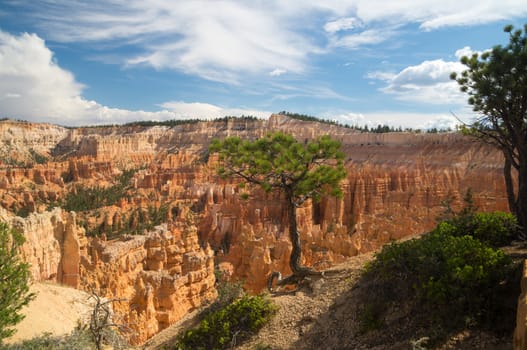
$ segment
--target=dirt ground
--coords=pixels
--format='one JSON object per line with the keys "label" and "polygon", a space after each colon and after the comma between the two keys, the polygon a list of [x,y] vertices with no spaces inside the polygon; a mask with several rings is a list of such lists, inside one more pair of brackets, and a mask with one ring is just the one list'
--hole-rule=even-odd
{"label": "dirt ground", "polygon": [[[428,347],[426,343],[426,334],[419,334],[415,328],[397,310],[390,315],[391,320],[386,327],[366,333],[361,333],[358,309],[360,305],[357,301],[364,290],[358,282],[365,264],[373,258],[373,253],[352,257],[346,262],[330,269],[325,278],[314,280],[310,284],[292,293],[274,294],[271,299],[280,307],[277,315],[255,336],[246,343],[236,344],[235,349],[246,350],[280,350],[293,349],[303,350],[362,349],[379,350],[383,349],[406,350],[418,349],[451,350],[455,349],[466,350],[472,349],[503,350],[512,348],[512,334],[500,338],[481,331],[473,332],[466,330],[453,334],[445,342],[434,347]],[[145,344],[144,350],[161,349],[163,345],[172,345],[178,332],[197,322],[190,316],[181,323],[168,328]]]}

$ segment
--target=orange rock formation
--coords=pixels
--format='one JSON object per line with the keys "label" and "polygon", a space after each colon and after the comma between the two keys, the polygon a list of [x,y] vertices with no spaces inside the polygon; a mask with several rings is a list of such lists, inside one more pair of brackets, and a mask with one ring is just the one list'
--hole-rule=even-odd
{"label": "orange rock formation", "polygon": [[[1,137],[0,156],[20,162],[15,164],[0,163],[0,205],[11,213],[30,214],[26,219],[14,219],[29,239],[24,255],[32,263],[35,280],[52,279],[87,290],[93,289],[106,297],[124,299],[114,308],[134,330],[134,342],[142,342],[214,296],[214,262],[244,281],[247,288],[261,291],[271,271],[289,272],[288,261],[291,247],[288,238],[286,217],[279,194],[266,194],[254,190],[249,200],[242,200],[235,180],[222,180],[215,175],[216,156],[208,154],[207,147],[213,138],[237,135],[241,137],[256,138],[270,131],[289,132],[299,139],[307,139],[327,134],[342,141],[348,175],[342,186],[344,194],[341,199],[325,198],[319,203],[308,202],[297,211],[302,242],[304,264],[322,268],[351,256],[377,248],[389,241],[422,233],[432,228],[444,210],[444,202],[448,200],[456,210],[462,206],[465,193],[471,189],[476,205],[482,210],[507,210],[507,202],[500,153],[492,148],[458,134],[424,134],[406,133],[368,134],[333,125],[299,121],[275,114],[267,121],[243,120],[212,121],[174,126],[129,126],[68,129],[52,126],[26,123],[0,122]],[[123,170],[136,169],[121,198],[113,204],[73,215],[56,209],[48,211],[79,185],[89,188],[113,186]],[[156,209],[167,208],[163,226],[152,227]],[[35,151],[53,161],[35,165]],[[100,233],[101,237],[85,237],[85,231],[78,226],[84,226],[89,234]],[[122,235],[128,230],[142,234],[134,236]],[[121,238],[105,240],[105,236],[114,237],[118,231]],[[5,210],[2,215],[12,217]]]}

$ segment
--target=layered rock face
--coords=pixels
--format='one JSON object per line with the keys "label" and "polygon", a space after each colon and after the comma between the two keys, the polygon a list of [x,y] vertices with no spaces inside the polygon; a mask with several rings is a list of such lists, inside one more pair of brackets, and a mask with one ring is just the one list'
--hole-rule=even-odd
{"label": "layered rock face", "polygon": [[85,255],[86,241],[83,229],[77,226],[75,213],[65,213],[59,208],[40,214],[32,214],[26,219],[9,215],[4,209],[0,208],[0,220],[7,222],[15,229],[22,233],[26,239],[22,247],[21,253],[24,260],[30,263],[30,270],[32,278],[36,281],[52,280],[78,289],[81,283],[80,270],[80,257]]}
{"label": "layered rock face", "polygon": [[26,241],[22,247],[22,257],[31,264],[30,270],[34,281],[53,281],[97,294],[106,298],[119,300],[113,304],[116,322],[131,328],[128,335],[131,342],[136,344],[142,343],[186,314],[206,303],[213,301],[216,297],[213,254],[209,247],[201,248],[198,242],[197,229],[193,226],[183,226],[175,222],[162,225],[144,235],[122,237],[118,240],[108,241],[96,238],[85,238],[84,229],[77,226],[75,213],[65,213],[59,208],[39,214],[32,214],[26,218],[14,217],[0,208],[0,218],[25,235]]}
{"label": "layered rock face", "polygon": [[[249,290],[260,291],[272,270],[287,275],[290,250],[287,216],[279,193],[267,194],[254,189],[249,200],[241,200],[237,179],[221,179],[216,175],[217,157],[209,154],[207,148],[212,139],[233,136],[254,139],[270,131],[281,131],[293,134],[300,141],[328,134],[342,142],[348,176],[342,184],[343,198],[323,198],[320,203],[306,202],[297,212],[303,248],[303,264],[321,269],[354,255],[373,250],[392,240],[417,235],[431,229],[446,209],[446,202],[457,211],[463,206],[463,198],[470,188],[476,206],[485,211],[507,210],[506,190],[502,175],[503,160],[498,150],[457,134],[422,134],[406,133],[368,134],[333,125],[301,121],[274,114],[269,120],[230,120],[167,126],[136,126],[64,129],[47,126],[51,133],[40,152],[53,158],[52,162],[32,165],[23,159],[25,167],[0,165],[0,205],[11,213],[29,214],[21,226],[32,245],[25,254],[33,266],[35,279],[52,279],[88,290],[92,289],[109,298],[125,299],[114,307],[134,331],[132,337],[135,342],[142,342],[186,313],[214,297],[214,262],[235,279],[242,279]],[[63,205],[69,195],[82,188],[116,198],[97,198],[99,205],[89,209],[80,208],[75,216],[50,207]],[[29,124],[23,124],[27,141],[8,141],[20,148],[20,153],[35,158],[30,149],[40,142],[38,124],[33,135]],[[120,178],[125,171],[131,171],[130,181],[122,184]],[[1,128],[13,128],[16,123],[0,122]]]}
{"label": "layered rock face", "polygon": [[35,162],[34,156],[37,154],[44,156],[48,156],[58,143],[66,137],[68,133],[68,129],[58,126],[47,124],[38,124],[34,123],[18,122],[7,120],[0,121],[0,166],[5,165],[29,164]]}
{"label": "layered rock face", "polygon": [[196,229],[191,227],[180,228],[164,225],[144,236],[129,236],[110,242],[98,239],[92,240],[88,248],[89,253],[80,265],[84,289],[97,291],[108,298],[119,300],[113,304],[114,309],[122,318],[121,322],[131,328],[130,340],[136,344],[141,343],[205,303],[212,301],[216,298],[213,253],[209,248],[202,249],[199,244]]}

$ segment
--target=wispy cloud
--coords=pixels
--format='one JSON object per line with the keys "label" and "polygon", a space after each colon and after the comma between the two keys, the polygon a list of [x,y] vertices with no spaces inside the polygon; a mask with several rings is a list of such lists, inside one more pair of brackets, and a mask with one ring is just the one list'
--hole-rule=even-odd
{"label": "wispy cloud", "polygon": [[274,76],[274,77],[282,75],[286,73],[287,71],[283,69],[277,69],[279,68],[275,69],[269,73],[270,76]]}
{"label": "wispy cloud", "polygon": [[312,56],[331,52],[335,47],[355,50],[367,45],[378,45],[399,36],[398,28],[408,24],[418,24],[422,30],[432,30],[443,27],[484,23],[527,15],[527,7],[524,0],[485,1],[475,0],[460,1],[410,0],[393,1],[369,0],[342,1],[330,0],[322,2],[314,0],[306,1],[295,0],[287,1],[245,2],[230,0],[223,1],[113,0],[74,1],[57,3],[53,0],[43,0],[32,3],[15,3],[26,8],[48,39],[61,42],[78,42],[91,43],[95,47],[106,44],[111,46],[134,45],[136,53],[123,57],[121,63],[129,66],[147,65],[160,69],[172,69],[211,80],[237,84],[249,74],[263,76],[277,69],[300,75],[309,70]]}
{"label": "wispy cloud", "polygon": [[346,17],[335,20],[327,22],[324,26],[324,30],[329,33],[335,33],[340,31],[344,31],[352,29],[359,27],[363,26],[362,25],[361,21],[354,17]]}

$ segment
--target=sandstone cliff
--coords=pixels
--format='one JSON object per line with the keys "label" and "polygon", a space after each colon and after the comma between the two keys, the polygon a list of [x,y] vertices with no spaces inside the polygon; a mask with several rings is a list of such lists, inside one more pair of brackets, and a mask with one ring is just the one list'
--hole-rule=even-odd
{"label": "sandstone cliff", "polygon": [[111,299],[120,300],[113,305],[117,321],[130,328],[129,337],[132,343],[141,343],[195,309],[212,300],[216,297],[213,254],[209,247],[202,248],[198,243],[196,228],[191,226],[180,227],[177,222],[163,225],[144,235],[123,237],[119,240],[107,241],[96,238],[85,238],[83,229],[77,226],[75,213],[65,213],[59,208],[39,214],[31,214],[27,218],[13,217],[0,207],[0,219],[9,223],[26,237],[26,241],[22,247],[22,257],[31,264],[30,270],[34,281],[54,281]]}
{"label": "sandstone cliff", "polygon": [[165,225],[143,236],[124,237],[112,242],[96,239],[92,240],[88,248],[89,253],[80,265],[84,289],[96,291],[108,298],[120,300],[113,305],[115,311],[123,318],[119,320],[133,330],[129,336],[132,343],[142,343],[155,334],[177,321],[186,314],[212,300],[216,297],[213,254],[209,247],[202,249],[199,244],[195,228],[187,227],[182,230],[174,227],[169,230]]}

